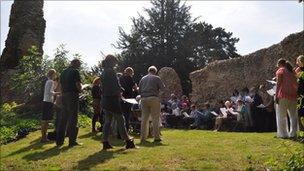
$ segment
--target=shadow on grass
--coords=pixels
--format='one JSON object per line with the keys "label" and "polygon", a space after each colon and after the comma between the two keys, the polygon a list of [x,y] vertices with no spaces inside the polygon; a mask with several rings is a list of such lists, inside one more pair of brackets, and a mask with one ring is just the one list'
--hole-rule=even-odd
{"label": "shadow on grass", "polygon": [[82,139],[90,138],[97,141],[101,141],[102,134],[100,134],[98,133],[100,132],[96,133],[89,132],[89,133],[82,135],[77,138]]}
{"label": "shadow on grass", "polygon": [[[7,157],[20,154],[21,153],[27,152],[31,150],[35,150],[40,149],[45,145],[46,145],[45,143],[41,143],[40,140],[42,138],[38,138],[36,139],[31,142],[30,141],[30,145],[26,147],[25,147],[13,152],[10,154],[5,157]],[[50,143],[52,143],[51,141]]]}
{"label": "shadow on grass", "polygon": [[151,142],[147,141],[143,143],[140,143],[137,145],[141,146],[146,147],[150,147],[165,146],[169,146],[166,144],[161,143],[163,142]]}
{"label": "shadow on grass", "polygon": [[57,155],[60,154],[61,151],[68,150],[66,149],[59,149],[59,148],[55,146],[47,150],[41,152],[37,152],[31,153],[27,155],[26,155],[23,157],[22,158],[28,161],[32,161],[43,160]]}
{"label": "shadow on grass", "polygon": [[89,156],[85,159],[78,162],[78,165],[72,170],[88,170],[93,167],[99,164],[101,164],[113,158],[114,158],[114,154],[126,154],[126,150],[124,149],[120,149],[116,150],[106,151],[102,151],[96,152],[96,153]]}

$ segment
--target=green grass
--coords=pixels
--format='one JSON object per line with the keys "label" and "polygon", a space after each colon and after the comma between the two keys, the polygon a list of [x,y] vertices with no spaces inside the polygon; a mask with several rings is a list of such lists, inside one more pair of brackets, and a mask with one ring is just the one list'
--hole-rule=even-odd
{"label": "green grass", "polygon": [[[78,141],[85,144],[80,147],[68,148],[66,143],[61,148],[57,148],[54,143],[46,144],[39,143],[40,131],[33,132],[25,138],[16,142],[1,146],[1,170],[72,170],[70,169],[86,170],[90,169],[95,170],[171,170],[179,169],[200,170],[245,170],[251,168],[259,170],[268,168],[268,162],[272,163],[279,162],[279,163],[286,162],[294,152],[304,153],[304,145],[298,142],[274,138],[275,133],[241,133],[217,132],[198,130],[162,130],[164,143],[160,144],[147,143],[138,147],[140,149],[124,150],[123,142],[118,140],[114,141],[115,149],[107,151],[101,151],[101,134],[94,135],[90,133],[90,128],[81,128],[79,134]],[[140,141],[136,138],[137,145]]]}

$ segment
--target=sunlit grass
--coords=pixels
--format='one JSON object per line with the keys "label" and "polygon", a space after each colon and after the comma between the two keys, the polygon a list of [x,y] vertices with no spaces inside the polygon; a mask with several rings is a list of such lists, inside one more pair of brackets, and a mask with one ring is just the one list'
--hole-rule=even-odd
{"label": "sunlit grass", "polygon": [[[198,130],[165,130],[162,132],[164,140],[162,144],[153,144],[150,138],[151,143],[147,143],[143,145],[139,145],[139,149],[125,150],[123,142],[118,140],[114,141],[115,149],[107,151],[101,151],[101,134],[94,135],[90,133],[90,129],[80,129],[78,140],[85,144],[80,147],[68,148],[66,143],[62,148],[57,148],[54,143],[46,144],[39,143],[40,131],[32,133],[24,139],[5,145],[1,146],[1,170],[58,170],[62,169],[67,170],[73,169],[84,170],[90,169],[97,170],[105,169],[106,170],[120,169],[137,170],[151,170],[196,169],[200,170],[204,169],[229,170],[244,170],[249,168],[262,169],[267,169],[267,161],[274,161],[282,162],[287,160],[293,152],[304,152],[304,145],[298,142],[274,138],[275,133],[243,133],[217,132]],[[139,141],[136,137],[135,141],[138,145]]]}

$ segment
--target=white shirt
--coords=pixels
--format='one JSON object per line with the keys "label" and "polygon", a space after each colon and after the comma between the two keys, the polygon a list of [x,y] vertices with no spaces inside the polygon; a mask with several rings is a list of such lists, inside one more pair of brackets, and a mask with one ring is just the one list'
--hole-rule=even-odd
{"label": "white shirt", "polygon": [[49,102],[53,103],[54,101],[54,93],[55,95],[54,88],[54,81],[48,78],[48,79],[45,84],[44,91],[44,96],[43,101],[45,102]]}

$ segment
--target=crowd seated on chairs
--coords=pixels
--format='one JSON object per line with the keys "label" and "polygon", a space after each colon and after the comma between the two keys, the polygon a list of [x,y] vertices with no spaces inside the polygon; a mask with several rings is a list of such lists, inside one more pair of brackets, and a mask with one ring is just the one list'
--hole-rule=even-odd
{"label": "crowd seated on chairs", "polygon": [[180,99],[173,93],[168,101],[162,101],[161,110],[161,121],[163,126],[170,128],[193,129],[204,129],[218,131],[254,131],[258,132],[275,130],[275,124],[270,122],[274,116],[274,110],[272,97],[268,105],[264,105],[261,96],[259,95],[260,87],[256,88],[244,88],[239,92],[234,90],[230,99],[224,102],[220,101],[213,106],[207,102],[202,105],[191,103],[188,97],[183,95]]}

